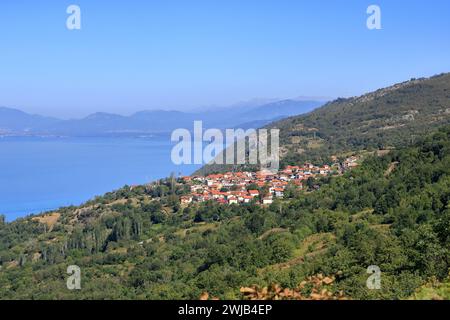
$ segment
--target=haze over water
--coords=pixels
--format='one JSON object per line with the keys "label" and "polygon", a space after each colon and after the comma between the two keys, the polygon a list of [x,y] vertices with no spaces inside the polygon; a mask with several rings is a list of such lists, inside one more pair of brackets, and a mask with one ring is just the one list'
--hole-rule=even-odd
{"label": "haze over water", "polygon": [[168,176],[172,173],[186,175],[191,173],[200,167],[195,165],[179,166],[173,164],[170,157],[172,145],[168,138],[53,138],[28,137],[5,137],[0,139],[0,214],[5,214],[8,221],[33,213],[38,213],[69,205],[78,205],[94,197],[124,186],[145,183]]}

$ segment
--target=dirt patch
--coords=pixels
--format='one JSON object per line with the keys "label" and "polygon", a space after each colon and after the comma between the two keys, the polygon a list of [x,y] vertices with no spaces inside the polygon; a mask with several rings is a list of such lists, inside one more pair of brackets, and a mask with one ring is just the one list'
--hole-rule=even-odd
{"label": "dirt patch", "polygon": [[60,218],[61,214],[56,212],[56,213],[49,214],[42,216],[36,217],[31,220],[36,221],[37,221],[42,224],[46,224],[49,232],[51,231],[58,220]]}
{"label": "dirt patch", "polygon": [[274,228],[265,232],[257,239],[262,240],[263,240],[269,236],[273,234],[284,232],[285,232],[289,231],[287,229],[279,228]]}
{"label": "dirt patch", "polygon": [[390,153],[392,150],[377,150],[377,156],[380,157],[384,156]]}
{"label": "dirt patch", "polygon": [[302,141],[301,137],[297,136],[293,136],[292,138],[291,136],[291,143],[294,144],[298,144]]}
{"label": "dirt patch", "polygon": [[400,162],[395,162],[391,163],[386,171],[385,170],[384,176],[386,177],[390,175],[395,169],[399,163]]}

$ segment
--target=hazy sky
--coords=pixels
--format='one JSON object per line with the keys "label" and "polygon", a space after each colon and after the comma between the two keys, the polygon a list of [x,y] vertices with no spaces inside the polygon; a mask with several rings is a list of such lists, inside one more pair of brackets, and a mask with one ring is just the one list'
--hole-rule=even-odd
{"label": "hazy sky", "polygon": [[[0,0],[0,106],[16,107],[27,111],[64,117],[81,116],[94,111],[104,111],[128,114],[140,109],[183,109],[212,105],[224,105],[255,98],[282,98],[302,96],[338,97],[356,95],[406,79],[450,71],[450,0],[386,0],[334,0],[330,1],[272,0],[211,0],[207,1],[181,0],[126,1],[76,0],[68,1]],[[382,12],[382,30],[367,30],[367,7],[372,4],[380,5]],[[67,8],[71,3],[81,7],[81,30],[66,29]]]}

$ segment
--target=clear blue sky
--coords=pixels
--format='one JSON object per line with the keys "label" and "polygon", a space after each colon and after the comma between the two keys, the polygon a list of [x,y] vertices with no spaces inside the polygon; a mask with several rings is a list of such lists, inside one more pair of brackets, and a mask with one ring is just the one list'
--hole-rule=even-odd
{"label": "clear blue sky", "polygon": [[[185,0],[122,1],[80,0],[64,1],[0,0],[0,105],[20,108],[27,111],[66,117],[81,116],[94,111],[106,111],[128,114],[141,109],[185,109],[199,106],[224,105],[254,98],[284,98],[302,96],[321,96],[332,97],[356,95],[406,79],[450,71],[450,1],[446,0],[386,0],[310,0],[211,0],[207,1]],[[382,30],[371,31],[366,28],[366,8],[373,3],[382,8]],[[82,29],[77,31],[66,30],[66,9],[71,3],[81,6]]]}

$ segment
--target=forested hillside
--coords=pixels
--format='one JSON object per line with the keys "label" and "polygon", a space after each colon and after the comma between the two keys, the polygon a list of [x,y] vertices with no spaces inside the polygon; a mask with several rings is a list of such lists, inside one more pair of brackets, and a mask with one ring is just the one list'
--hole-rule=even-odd
{"label": "forested hillside", "polygon": [[[305,190],[291,193],[267,207],[255,204],[223,205],[211,202],[181,206],[178,197],[188,191],[183,183],[172,178],[152,185],[121,189],[77,207],[66,208],[40,216],[21,219],[11,223],[0,222],[0,298],[5,299],[80,299],[117,298],[126,299],[197,299],[205,292],[216,298],[242,299],[241,287],[279,285],[285,288],[297,288],[304,279],[320,274],[335,278],[329,291],[354,299],[395,299],[421,296],[429,283],[445,281],[449,274],[450,244],[450,127],[423,138],[418,136],[414,146],[399,148],[381,156],[367,156],[361,166],[340,176],[321,178]],[[82,274],[81,290],[68,290],[66,286],[68,265],[80,266]],[[377,265],[381,271],[381,290],[369,290],[366,285],[367,266]],[[308,127],[318,126],[319,121],[309,114]],[[412,91],[416,84],[395,90]],[[349,140],[342,131],[342,136],[339,144]],[[318,130],[324,139],[331,134]],[[408,110],[419,109],[419,105],[411,105]],[[450,79],[448,75],[431,82]],[[397,142],[395,134],[388,144]],[[370,98],[365,104],[370,108]]]}
{"label": "forested hillside", "polygon": [[[267,128],[280,128],[280,154],[282,162],[282,166],[305,161],[312,161],[316,163],[329,162],[330,156],[350,151],[369,149],[387,149],[409,145],[422,135],[430,132],[436,128],[450,123],[450,72],[429,78],[414,79],[358,97],[346,99],[338,99],[323,106],[307,114],[292,117],[270,124]],[[220,172],[230,170],[230,166],[218,165],[207,165],[196,173]]]}

